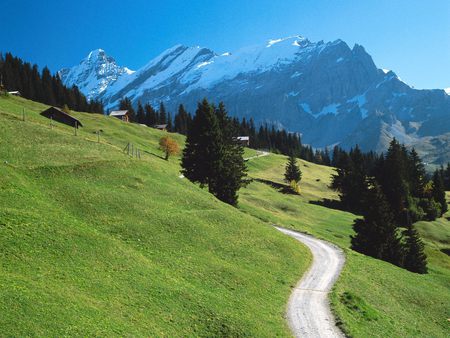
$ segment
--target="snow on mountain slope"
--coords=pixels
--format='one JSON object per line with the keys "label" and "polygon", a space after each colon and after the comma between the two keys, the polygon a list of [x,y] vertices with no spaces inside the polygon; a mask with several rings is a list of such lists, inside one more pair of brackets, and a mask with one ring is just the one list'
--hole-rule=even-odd
{"label": "snow on mountain slope", "polygon": [[113,58],[106,55],[103,49],[98,49],[89,53],[89,55],[77,66],[70,68],[63,69],[58,73],[64,83],[69,86],[73,85],[77,85],[82,92],[86,95],[88,99],[96,98],[100,95],[114,82],[123,75],[129,75],[135,73],[126,67],[119,67]]}
{"label": "snow on mountain slope", "polygon": [[391,70],[379,69],[362,46],[356,45],[351,49],[343,40],[312,42],[300,36],[269,40],[265,43],[242,48],[234,52],[218,54],[207,48],[177,45],[165,51],[135,72],[118,66],[113,59],[100,50],[93,52],[77,66],[60,72],[65,85],[77,84],[86,95],[102,100],[108,109],[116,108],[120,99],[127,96],[135,104],[140,101],[157,107],[162,101],[170,111],[175,111],[182,102],[189,111],[194,111],[198,101],[205,97],[215,102],[223,101],[232,115],[254,119],[258,123],[268,122],[295,132],[301,132],[303,141],[317,147],[323,147],[338,144],[348,148],[358,143],[365,150],[383,150],[393,136],[412,144],[418,144],[423,137],[435,137],[450,132],[450,96],[443,90],[416,90],[406,84]]}

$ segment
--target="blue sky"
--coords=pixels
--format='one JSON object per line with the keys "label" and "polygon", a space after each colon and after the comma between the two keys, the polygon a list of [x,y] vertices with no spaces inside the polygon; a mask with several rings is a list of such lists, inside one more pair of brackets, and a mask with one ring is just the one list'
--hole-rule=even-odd
{"label": "blue sky", "polygon": [[164,50],[176,44],[207,46],[219,53],[236,50],[240,47],[264,42],[269,39],[294,35],[303,35],[313,41],[343,39],[351,46],[355,43],[362,44],[373,57],[376,64],[381,68],[392,69],[407,83],[417,88],[439,88],[450,87],[450,0],[358,0],[279,0],[229,0],[225,1],[205,0],[176,1],[172,0],[148,1],[141,0],[133,1],[90,1],[82,0],[74,1],[58,0],[40,1],[2,0],[0,15],[0,51],[8,51],[41,66],[48,65],[52,71],[77,64],[91,49],[102,48],[120,64],[133,69],[139,68]]}

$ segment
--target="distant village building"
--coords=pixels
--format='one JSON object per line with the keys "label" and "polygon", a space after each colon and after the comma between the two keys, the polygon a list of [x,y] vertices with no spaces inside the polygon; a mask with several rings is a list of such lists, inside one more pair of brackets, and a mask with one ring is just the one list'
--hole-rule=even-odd
{"label": "distant village building", "polygon": [[157,124],[159,125],[154,125],[154,128],[159,130],[166,131],[167,129],[167,124]]}
{"label": "distant village building", "polygon": [[241,145],[245,146],[249,146],[250,144],[250,137],[248,136],[239,136],[235,138],[237,139],[237,140]]}
{"label": "distant village building", "polygon": [[15,96],[21,96],[21,95],[20,91],[9,91],[8,94]]}
{"label": "distant village building", "polygon": [[129,111],[127,110],[120,110],[118,111],[113,111],[108,115],[114,117],[120,119],[125,122],[129,122]]}
{"label": "distant village building", "polygon": [[77,119],[58,108],[54,107],[51,107],[46,110],[40,113],[40,115],[61,123],[77,128],[82,127],[82,123]]}

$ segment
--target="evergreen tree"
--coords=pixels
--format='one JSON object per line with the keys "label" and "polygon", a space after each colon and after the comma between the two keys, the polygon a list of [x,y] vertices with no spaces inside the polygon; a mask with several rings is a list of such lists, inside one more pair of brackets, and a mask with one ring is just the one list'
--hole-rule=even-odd
{"label": "evergreen tree", "polygon": [[450,161],[447,165],[446,169],[444,173],[444,179],[443,177],[444,184],[444,188],[446,191],[450,191]]}
{"label": "evergreen tree", "polygon": [[185,135],[187,134],[187,128],[188,130],[187,123],[187,113],[184,108],[185,107],[181,104],[180,103],[178,110],[178,111],[174,118],[174,125],[173,127],[175,132]]}
{"label": "evergreen tree", "polygon": [[163,103],[164,102],[160,102],[159,115],[158,124],[167,124],[167,115],[165,107]]}
{"label": "evergreen tree", "polygon": [[247,170],[243,156],[244,154],[244,150],[242,146],[237,140],[235,135],[237,131],[234,126],[231,119],[228,116],[224,104],[221,102],[216,112],[218,122],[221,133],[221,154],[219,170],[217,173],[217,177],[212,181],[213,186],[211,192],[220,200],[236,207],[238,199],[238,191],[245,183],[246,172]]}
{"label": "evergreen tree", "polygon": [[446,199],[443,180],[442,174],[440,170],[436,170],[433,176],[433,180],[432,195],[434,199],[441,207],[441,211],[440,215],[442,215],[448,211],[448,205]]}
{"label": "evergreen tree", "polygon": [[205,98],[198,106],[192,124],[187,133],[186,142],[181,163],[183,175],[191,181],[199,183],[202,186],[208,185],[212,190],[214,180],[218,175],[220,168],[221,144],[221,137],[216,113]]}
{"label": "evergreen tree", "polygon": [[144,124],[145,124],[146,120],[146,115],[143,107],[140,101],[138,101],[138,106],[136,115],[136,119],[137,123]]}
{"label": "evergreen tree", "polygon": [[171,132],[172,130],[173,132],[173,127],[171,114],[169,113],[168,112],[167,121],[167,128],[166,126],[167,131]]}
{"label": "evergreen tree", "polygon": [[157,122],[156,112],[155,111],[151,105],[147,103],[144,107],[146,117],[145,120],[145,124],[150,127],[153,127]]}
{"label": "evergreen tree", "polygon": [[297,161],[295,157],[294,156],[290,156],[287,164],[285,170],[284,179],[289,183],[293,181],[298,183],[301,179],[302,175],[301,171],[298,165],[297,166]]}
{"label": "evergreen tree", "polygon": [[364,208],[363,202],[361,198],[366,189],[366,185],[367,171],[364,162],[364,156],[357,145],[354,149],[351,150],[349,156],[342,156],[340,163],[341,168],[337,169],[337,174],[333,176],[331,187],[340,192],[340,197],[342,205],[345,209],[357,213],[363,212]]}
{"label": "evergreen tree", "polygon": [[404,230],[405,244],[404,242],[405,250],[404,267],[410,271],[422,274],[427,273],[427,257],[424,251],[424,245],[417,231],[414,227],[411,222],[409,222],[405,231]]}
{"label": "evergreen tree", "polygon": [[198,106],[196,113],[190,126],[187,133],[186,143],[181,164],[183,175],[193,182],[198,182],[203,186],[208,184],[209,191],[221,200],[232,205],[237,205],[237,192],[244,183],[245,171],[245,164],[243,158],[243,149],[235,139],[233,135],[232,125],[227,115],[224,105],[220,104],[217,111],[204,99]]}
{"label": "evergreen tree", "polygon": [[406,149],[398,143],[398,141],[394,138],[391,142],[388,150],[383,162],[383,166],[378,170],[376,176],[377,180],[380,184],[393,213],[395,221],[399,224],[405,224],[405,213],[407,209],[409,196],[408,173],[408,155]]}
{"label": "evergreen tree", "polygon": [[385,197],[380,187],[375,180],[367,181],[366,190],[363,197],[365,209],[363,214],[364,218],[355,220],[353,227],[356,235],[351,237],[351,245],[352,249],[364,254],[402,266],[403,262],[403,254],[401,244],[397,234],[396,227],[393,221],[393,216]]}
{"label": "evergreen tree", "polygon": [[426,181],[426,175],[425,168],[420,158],[414,148],[413,148],[409,154],[409,174],[411,185],[411,192],[414,197],[422,197],[424,192],[424,188]]}

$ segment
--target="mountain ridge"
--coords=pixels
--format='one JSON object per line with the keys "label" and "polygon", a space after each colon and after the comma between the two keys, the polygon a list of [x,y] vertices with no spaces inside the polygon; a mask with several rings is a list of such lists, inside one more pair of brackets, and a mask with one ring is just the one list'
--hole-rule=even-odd
{"label": "mountain ridge", "polygon": [[[266,43],[242,48],[234,52],[219,54],[207,48],[176,45],[165,51],[134,72],[118,65],[106,55],[97,59],[101,63],[95,67],[85,62],[59,74],[66,85],[78,85],[81,91],[103,101],[107,108],[114,109],[121,98],[127,96],[136,104],[138,100],[157,107],[163,101],[169,110],[175,111],[181,102],[191,111],[195,110],[196,103],[205,96],[215,102],[224,101],[232,115],[254,119],[258,123],[270,123],[293,132],[300,132],[304,142],[316,147],[324,147],[339,144],[346,149],[359,143],[364,150],[383,151],[393,136],[410,145],[421,146],[420,139],[435,138],[450,133],[450,120],[444,118],[450,114],[450,97],[443,89],[417,90],[404,83],[392,70],[379,69],[363,46],[356,44],[351,48],[342,40],[312,42],[300,35],[270,40]],[[433,156],[442,150],[436,145],[430,153],[430,161],[434,161]],[[82,73],[79,77],[66,75]]]}

